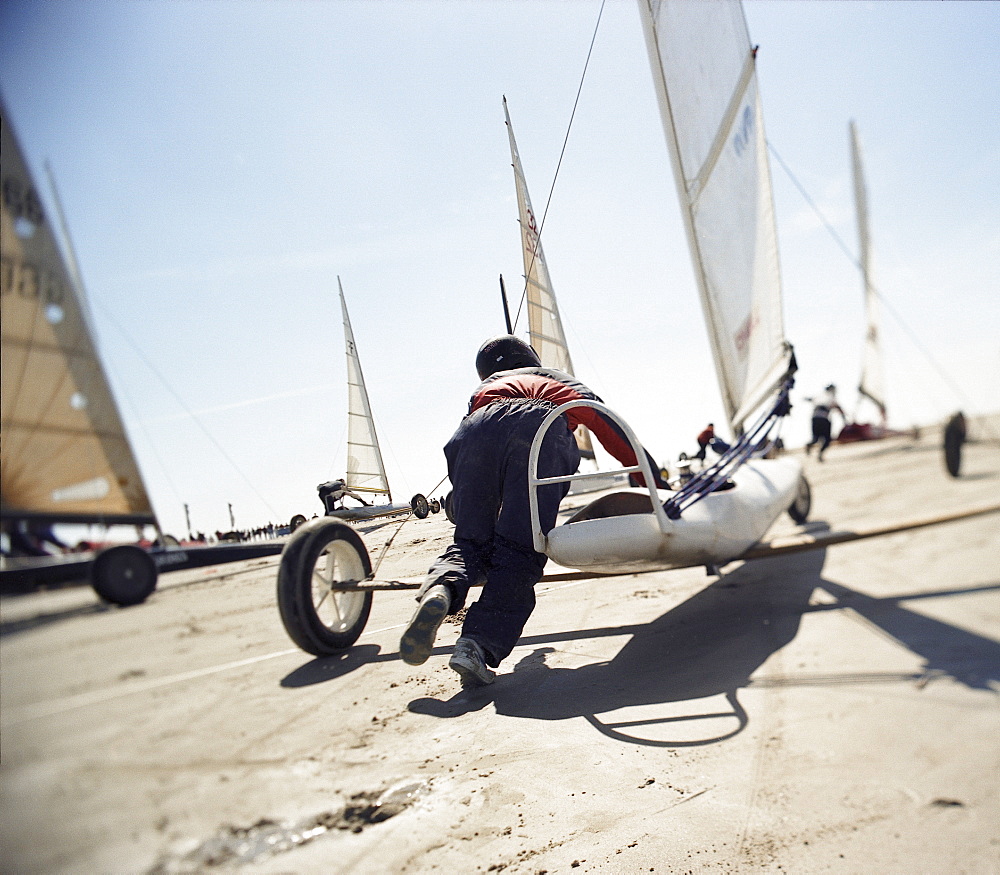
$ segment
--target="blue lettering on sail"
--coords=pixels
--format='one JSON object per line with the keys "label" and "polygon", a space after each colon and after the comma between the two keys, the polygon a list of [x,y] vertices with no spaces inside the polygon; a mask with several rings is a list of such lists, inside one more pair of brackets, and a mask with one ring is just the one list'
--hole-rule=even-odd
{"label": "blue lettering on sail", "polygon": [[738,156],[742,156],[750,140],[754,125],[754,119],[753,114],[749,105],[746,105],[737,123],[736,130],[733,136],[733,144]]}

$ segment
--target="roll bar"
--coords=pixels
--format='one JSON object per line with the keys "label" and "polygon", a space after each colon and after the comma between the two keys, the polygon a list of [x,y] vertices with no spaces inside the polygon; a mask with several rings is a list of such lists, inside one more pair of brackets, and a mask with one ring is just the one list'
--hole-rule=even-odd
{"label": "roll bar", "polygon": [[[656,480],[644,448],[626,422],[617,414],[601,402],[581,398],[563,404],[550,411],[537,430],[530,449],[528,471],[529,510],[535,552],[546,553],[547,535],[541,531],[537,492],[539,485],[562,483],[606,477],[610,475],[638,473],[643,474],[650,496],[652,509],[662,532],[666,533],[669,523],[656,488]],[[590,407],[606,415],[622,429],[637,459],[637,464],[616,470],[574,474],[542,478],[538,478],[538,460],[542,443],[551,425],[567,411],[579,407]]]}

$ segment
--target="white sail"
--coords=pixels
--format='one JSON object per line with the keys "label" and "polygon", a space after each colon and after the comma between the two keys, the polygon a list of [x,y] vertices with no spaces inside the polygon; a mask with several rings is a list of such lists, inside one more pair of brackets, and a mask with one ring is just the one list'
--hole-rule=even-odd
{"label": "white sail", "polygon": [[[537,353],[544,367],[553,368],[574,376],[574,369],[540,239],[540,229],[532,208],[505,98],[503,102],[514,173],[521,231],[530,343]],[[595,455],[589,431],[583,426],[579,426],[574,433],[583,458],[593,459]]]}
{"label": "white sail", "polygon": [[346,486],[352,490],[387,494],[391,503],[391,495],[375,429],[374,422],[342,287],[339,276],[338,285],[344,325],[348,380],[348,430]]}
{"label": "white sail", "polygon": [[855,123],[851,120],[849,128],[852,156],[852,164],[859,242],[859,263],[862,275],[866,320],[866,329],[860,382],[858,388],[860,394],[873,402],[879,409],[883,422],[886,418],[885,389],[879,331],[880,322],[878,300],[872,281],[871,249],[868,222],[868,209],[866,185],[864,177],[860,142]]}
{"label": "white sail", "polygon": [[0,271],[0,374],[2,378],[0,469],[4,518],[41,517],[56,521],[155,524],[151,504],[88,325],[81,294],[67,266],[12,129],[6,109],[2,107],[2,204],[0,208],[0,237],[2,264]]}
{"label": "white sail", "polygon": [[739,0],[639,0],[654,80],[688,236],[691,253],[726,413],[733,431],[738,433],[745,418],[777,387],[789,367],[791,352],[784,338],[777,239],[761,106],[755,73],[755,57]]}

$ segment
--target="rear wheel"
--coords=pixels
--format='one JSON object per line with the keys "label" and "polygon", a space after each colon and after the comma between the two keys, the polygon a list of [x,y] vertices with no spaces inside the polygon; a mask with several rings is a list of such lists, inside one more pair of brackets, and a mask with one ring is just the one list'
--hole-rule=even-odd
{"label": "rear wheel", "polygon": [[793,521],[800,525],[807,521],[811,508],[811,489],[809,484],[804,476],[800,476],[798,487],[795,499],[792,504],[788,509],[788,512]]}
{"label": "rear wheel", "polygon": [[141,603],[155,590],[157,579],[157,570],[153,558],[141,548],[130,545],[120,545],[101,551],[92,563],[90,574],[92,587],[104,601],[123,606],[128,606]]}
{"label": "rear wheel", "polygon": [[306,522],[306,517],[301,514],[296,514],[291,518],[289,526],[290,532],[293,533]]}
{"label": "rear wheel", "polygon": [[962,459],[962,450],[966,437],[966,430],[964,418],[960,414],[956,414],[947,423],[944,433],[944,457],[946,469],[951,476],[956,478],[960,476]]}
{"label": "rear wheel", "polygon": [[334,585],[365,580],[371,575],[370,559],[361,537],[347,525],[337,520],[322,517],[302,525],[288,541],[282,553],[277,582],[277,598],[281,619],[289,636],[301,649],[318,656],[331,655],[347,649],[360,637],[371,610],[372,595],[370,591],[336,591]]}
{"label": "rear wheel", "polygon": [[455,523],[455,519],[453,499],[453,492],[449,492],[444,499],[444,508],[447,519],[453,524]]}
{"label": "rear wheel", "polygon": [[413,514],[419,519],[423,519],[427,517],[430,511],[430,507],[428,501],[424,495],[417,493],[411,500],[410,504]]}

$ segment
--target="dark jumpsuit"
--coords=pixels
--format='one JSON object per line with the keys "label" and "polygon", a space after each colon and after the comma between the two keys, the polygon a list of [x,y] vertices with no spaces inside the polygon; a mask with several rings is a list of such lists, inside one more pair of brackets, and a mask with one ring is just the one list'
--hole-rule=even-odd
{"label": "dark jumpsuit", "polygon": [[[533,549],[527,480],[530,447],[538,427],[549,412],[566,401],[581,399],[600,400],[592,391],[564,372],[539,367],[500,372],[484,380],[470,399],[469,412],[444,448],[452,487],[452,509],[456,524],[454,541],[432,565],[425,586],[445,582],[452,592],[451,613],[456,613],[464,604],[471,586],[483,583],[482,595],[468,609],[461,634],[482,645],[487,663],[495,668],[512,651],[535,605],[534,584],[541,578],[547,557]],[[593,408],[574,408],[551,426],[542,444],[538,462],[539,477],[574,474],[581,457],[572,429],[584,423],[623,465],[636,465],[635,455],[620,428]],[[542,531],[547,533],[555,524],[559,503],[569,490],[569,484],[552,484],[539,488],[539,512]]]}

